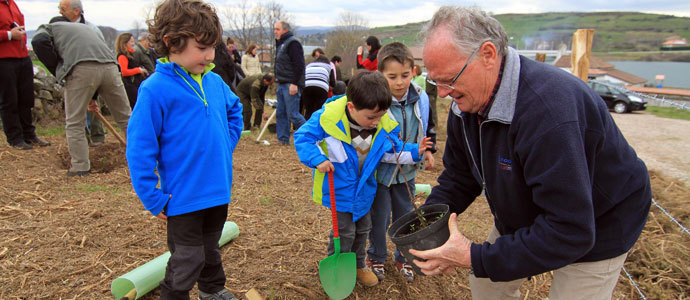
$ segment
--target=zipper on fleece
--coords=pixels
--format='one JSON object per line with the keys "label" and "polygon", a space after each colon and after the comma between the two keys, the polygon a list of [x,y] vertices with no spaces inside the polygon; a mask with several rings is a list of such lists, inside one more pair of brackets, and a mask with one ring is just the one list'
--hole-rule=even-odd
{"label": "zipper on fleece", "polygon": [[181,74],[175,69],[174,68],[175,73],[182,78],[185,82],[195,93],[199,99],[201,99],[204,104],[205,107],[205,111],[207,116],[209,115],[208,104],[207,100],[205,98],[205,94],[202,87],[200,82],[199,81],[199,86],[201,90],[201,94],[197,91],[191,83]]}

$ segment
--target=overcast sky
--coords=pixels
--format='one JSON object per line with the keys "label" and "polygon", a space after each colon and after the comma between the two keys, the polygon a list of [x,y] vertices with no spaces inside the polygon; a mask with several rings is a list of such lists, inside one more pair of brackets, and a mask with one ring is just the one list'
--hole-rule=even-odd
{"label": "overcast sky", "polygon": [[[311,0],[278,0],[292,17],[292,19],[297,26],[333,26],[339,12],[347,11],[357,12],[369,21],[370,27],[403,24],[428,20],[440,6],[448,4],[471,5],[477,4],[483,9],[497,14],[512,13],[524,13],[585,11],[589,12],[602,11],[630,11],[667,14],[690,17],[690,1],[683,0],[516,0],[452,1],[392,0],[349,0],[345,1]],[[159,0],[82,0],[86,19],[97,25],[114,27],[119,30],[133,29],[136,21],[143,27],[146,11],[155,5]],[[50,18],[59,14],[57,7],[59,0],[15,0],[25,17],[26,26],[28,30],[36,29],[41,23],[47,23]],[[221,20],[225,19],[223,13],[226,8],[240,1],[211,0],[220,14]],[[260,0],[250,0],[251,4]]]}

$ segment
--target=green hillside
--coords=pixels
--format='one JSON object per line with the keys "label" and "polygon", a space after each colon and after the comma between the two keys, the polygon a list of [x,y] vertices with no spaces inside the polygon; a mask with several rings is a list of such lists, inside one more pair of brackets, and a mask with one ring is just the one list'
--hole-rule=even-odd
{"label": "green hillside", "polygon": [[[657,50],[667,37],[678,36],[690,40],[690,18],[665,15],[630,12],[597,12],[593,13],[573,12],[567,13],[509,14],[494,15],[502,23],[509,37],[511,45],[520,49],[535,49],[541,44],[548,49],[557,49],[560,44],[570,45],[573,33],[576,29],[585,28],[595,29],[593,52],[628,51],[650,51]],[[381,38],[383,43],[394,41],[400,41],[412,46],[420,42],[418,33],[423,23],[411,23],[404,25],[390,26],[374,28],[371,33]]]}

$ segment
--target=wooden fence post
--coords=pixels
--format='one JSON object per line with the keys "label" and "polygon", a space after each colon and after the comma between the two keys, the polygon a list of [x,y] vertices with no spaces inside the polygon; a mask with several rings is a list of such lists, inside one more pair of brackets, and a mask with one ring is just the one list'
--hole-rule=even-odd
{"label": "wooden fence post", "polygon": [[573,35],[571,59],[572,74],[584,81],[587,82],[588,78],[591,51],[594,32],[594,29],[578,29]]}

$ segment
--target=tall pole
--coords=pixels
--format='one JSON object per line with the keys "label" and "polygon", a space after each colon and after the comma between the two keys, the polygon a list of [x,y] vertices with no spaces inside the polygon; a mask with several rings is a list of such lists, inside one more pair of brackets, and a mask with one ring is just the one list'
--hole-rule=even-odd
{"label": "tall pole", "polygon": [[587,82],[588,78],[591,51],[594,32],[594,29],[578,29],[573,35],[571,58],[572,74],[584,81]]}

